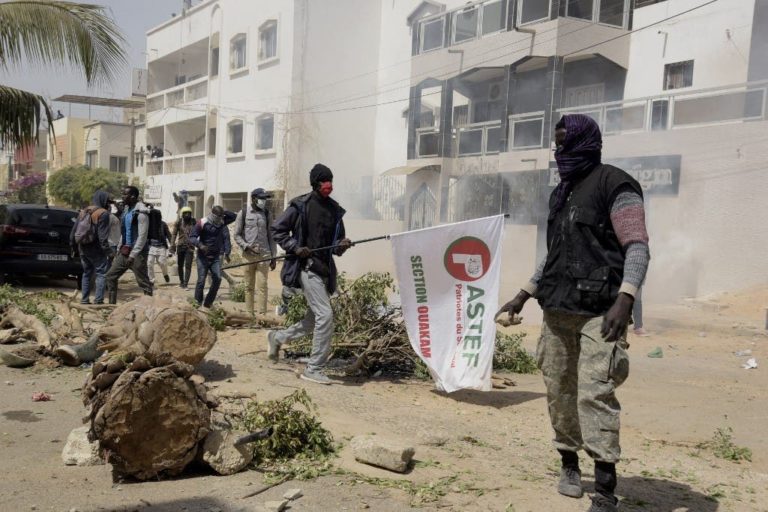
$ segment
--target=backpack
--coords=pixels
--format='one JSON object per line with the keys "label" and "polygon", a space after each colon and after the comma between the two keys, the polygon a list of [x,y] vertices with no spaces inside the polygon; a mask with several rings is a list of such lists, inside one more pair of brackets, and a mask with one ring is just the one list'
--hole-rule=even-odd
{"label": "backpack", "polygon": [[89,207],[81,212],[76,223],[74,238],[76,243],[82,245],[88,245],[97,241],[96,229],[96,225],[100,216],[107,211],[103,208],[94,208]]}

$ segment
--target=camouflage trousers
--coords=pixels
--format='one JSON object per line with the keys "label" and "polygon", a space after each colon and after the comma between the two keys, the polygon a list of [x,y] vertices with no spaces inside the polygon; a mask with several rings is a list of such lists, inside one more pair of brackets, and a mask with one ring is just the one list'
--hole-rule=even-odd
{"label": "camouflage trousers", "polygon": [[592,318],[549,310],[544,312],[544,321],[536,352],[538,367],[542,371],[547,392],[549,414],[555,434],[554,444],[557,449],[575,452],[583,448],[595,461],[614,463],[620,459],[619,433],[620,419],[620,405],[615,395],[615,389],[625,381],[629,372],[628,345],[625,331],[617,342],[605,342],[600,333],[603,317]]}

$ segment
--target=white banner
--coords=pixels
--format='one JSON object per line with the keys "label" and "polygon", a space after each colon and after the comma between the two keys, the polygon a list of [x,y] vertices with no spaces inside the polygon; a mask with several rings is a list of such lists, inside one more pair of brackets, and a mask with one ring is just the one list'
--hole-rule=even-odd
{"label": "white banner", "polygon": [[490,217],[397,234],[391,237],[404,319],[412,346],[426,364],[439,389],[451,392],[464,388],[488,391],[492,388],[491,378],[496,329],[494,315],[498,308],[498,293],[504,216]]}

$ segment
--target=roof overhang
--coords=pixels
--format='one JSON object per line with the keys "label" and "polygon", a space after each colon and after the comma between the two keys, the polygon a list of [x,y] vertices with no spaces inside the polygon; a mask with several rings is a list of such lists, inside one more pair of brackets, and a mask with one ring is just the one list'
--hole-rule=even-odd
{"label": "roof overhang", "polygon": [[382,176],[407,176],[412,174],[421,170],[429,170],[439,172],[439,166],[433,165],[406,165],[392,168],[382,173]]}
{"label": "roof overhang", "polygon": [[122,108],[139,109],[145,107],[146,101],[142,99],[142,100],[108,98],[88,96],[69,95],[64,95],[54,99],[54,101],[108,107]]}

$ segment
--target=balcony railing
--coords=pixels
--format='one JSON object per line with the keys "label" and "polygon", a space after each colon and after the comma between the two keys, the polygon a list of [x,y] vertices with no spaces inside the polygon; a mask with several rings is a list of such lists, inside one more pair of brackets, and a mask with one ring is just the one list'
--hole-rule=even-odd
{"label": "balcony railing", "polygon": [[205,76],[178,86],[147,96],[147,111],[151,112],[180,105],[198,100],[207,96],[208,90],[208,77]]}
{"label": "balcony railing", "polygon": [[200,152],[178,155],[168,156],[151,160],[148,162],[146,167],[148,176],[175,174],[185,174],[197,172],[201,172],[205,170],[205,151]]}
{"label": "balcony railing", "polygon": [[559,114],[578,113],[588,115],[597,121],[605,135],[677,129],[766,119],[766,99],[768,95],[768,80],[731,86],[692,91],[682,91],[658,96],[561,109]]}
{"label": "balcony railing", "polygon": [[477,123],[461,126],[456,128],[456,149],[455,154],[459,156],[473,156],[493,154],[497,154],[500,150],[501,130],[501,121],[488,121],[490,122]]}

